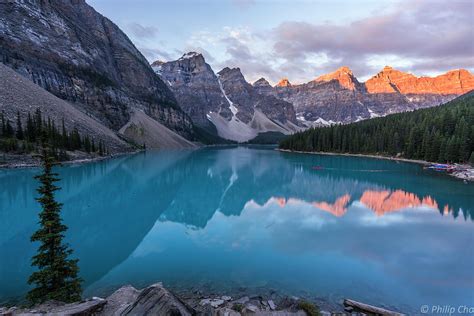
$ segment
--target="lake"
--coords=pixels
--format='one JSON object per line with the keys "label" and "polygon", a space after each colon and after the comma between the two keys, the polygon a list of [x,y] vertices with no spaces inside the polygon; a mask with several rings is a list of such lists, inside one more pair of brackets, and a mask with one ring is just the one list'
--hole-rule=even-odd
{"label": "lake", "polygon": [[[268,147],[212,147],[193,151],[155,151],[100,162],[57,168],[62,179],[57,197],[63,204],[63,218],[68,228],[67,239],[79,261],[86,296],[105,295],[126,284],[142,287],[158,281],[171,288],[201,288],[208,291],[230,292],[234,289],[249,292],[270,288],[291,295],[312,297],[338,303],[342,298],[351,298],[371,304],[390,306],[406,311],[417,311],[422,304],[470,305],[474,300],[474,185],[422,168],[416,164],[366,158],[283,153]],[[37,227],[38,204],[34,200],[37,184],[33,177],[39,169],[0,170],[0,303],[21,298],[28,290],[26,280],[32,271],[30,260],[37,246],[28,240]]]}

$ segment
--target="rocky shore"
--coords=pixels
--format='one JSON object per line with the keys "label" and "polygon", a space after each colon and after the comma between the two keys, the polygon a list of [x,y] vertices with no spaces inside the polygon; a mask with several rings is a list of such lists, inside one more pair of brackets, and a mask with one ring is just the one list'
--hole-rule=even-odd
{"label": "rocky shore", "polygon": [[[360,157],[367,158],[382,159],[396,161],[414,163],[426,166],[433,164],[427,161],[421,160],[406,159],[406,158],[387,156],[363,154],[338,153],[324,152],[315,152],[299,151],[295,151],[284,149],[277,148],[276,150],[283,152],[293,153],[314,154],[318,155],[341,156]],[[460,171],[456,171],[447,174],[459,179],[467,181],[474,181],[474,166],[467,164],[462,165],[458,165],[464,170]]]}
{"label": "rocky shore", "polygon": [[262,316],[305,316],[322,315],[326,316],[335,315],[366,315],[367,311],[359,308],[370,308],[382,315],[402,315],[398,313],[349,300],[344,301],[345,308],[330,311],[322,310],[312,302],[294,297],[280,297],[276,298],[259,296],[261,295],[235,297],[223,295],[204,296],[198,293],[194,295],[184,297],[175,295],[164,287],[160,282],[140,290],[136,289],[130,285],[122,287],[106,298],[95,297],[79,302],[68,304],[52,301],[31,308],[13,307],[0,307],[0,315],[26,315],[107,315],[151,315],[174,316],[192,316],[196,315],[209,316],[245,316],[249,315]]}
{"label": "rocky shore", "polygon": [[[34,156],[30,154],[14,154],[0,153],[0,169],[11,169],[28,168],[32,168],[40,166],[40,162],[39,158]],[[77,164],[87,163],[111,159],[126,155],[130,155],[138,153],[143,150],[136,150],[128,152],[121,153],[117,153],[105,156],[100,156],[96,154],[90,154],[83,152],[78,151],[74,152],[67,152],[70,160],[60,162],[62,165]]]}

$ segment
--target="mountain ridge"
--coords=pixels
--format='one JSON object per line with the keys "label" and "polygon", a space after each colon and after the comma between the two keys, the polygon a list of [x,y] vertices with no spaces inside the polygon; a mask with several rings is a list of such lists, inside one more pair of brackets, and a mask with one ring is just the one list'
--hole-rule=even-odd
{"label": "mountain ridge", "polygon": [[239,68],[231,68],[227,67],[216,73],[212,69],[206,62],[203,55],[195,52],[189,52],[174,61],[152,63],[154,70],[163,80],[175,94],[179,104],[198,126],[222,138],[238,142],[246,142],[256,137],[259,133],[272,132],[279,132],[283,134],[291,133],[299,129],[294,109],[291,104],[274,96],[258,94],[254,86],[247,82]]}
{"label": "mountain ridge", "polygon": [[[133,113],[140,111],[168,128],[189,139],[194,138],[192,121],[179,107],[173,94],[155,73],[147,61],[126,35],[111,21],[97,12],[83,0],[43,0],[22,1],[16,0],[0,2],[1,19],[0,34],[0,61],[61,99],[71,102],[87,114],[95,117],[105,125],[117,132],[132,119]],[[138,137],[135,141],[141,142]]]}
{"label": "mountain ridge", "polygon": [[284,79],[278,84],[270,88],[262,83],[267,79],[261,78],[253,85],[259,93],[273,96],[292,103],[296,109],[299,120],[307,126],[313,126],[328,125],[336,123],[349,123],[390,114],[440,105],[474,89],[474,76],[468,71],[464,69],[452,70],[435,77],[417,77],[412,74],[400,71],[388,66],[364,82],[359,82],[349,67],[344,66],[331,73],[324,74],[306,83],[290,85],[288,79]]}

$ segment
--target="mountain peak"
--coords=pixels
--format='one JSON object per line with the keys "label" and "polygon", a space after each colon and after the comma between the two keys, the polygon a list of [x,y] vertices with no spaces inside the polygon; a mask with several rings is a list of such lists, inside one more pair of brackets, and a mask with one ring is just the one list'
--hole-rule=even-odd
{"label": "mountain peak", "polygon": [[351,75],[353,75],[353,73],[351,69],[347,66],[343,66],[339,68],[334,72],[337,73],[343,73]]}
{"label": "mountain peak", "polygon": [[287,79],[289,78],[282,78],[277,84],[276,86],[279,87],[291,87],[291,84],[289,80]]}
{"label": "mountain peak", "polygon": [[265,87],[270,86],[270,84],[266,79],[262,77],[262,78],[259,79],[253,83],[253,86],[256,87]]}
{"label": "mountain peak", "polygon": [[448,71],[447,73],[434,77],[417,77],[412,74],[403,72],[392,68],[386,65],[379,73],[368,80],[365,84],[369,93],[390,93],[399,92],[403,94],[463,94],[473,89],[474,85],[474,76],[468,71],[463,69]]}
{"label": "mountain peak", "polygon": [[335,71],[331,73],[319,76],[319,77],[314,80],[314,81],[319,82],[328,82],[334,80],[338,81],[340,85],[347,89],[352,90],[354,90],[356,86],[358,83],[357,79],[355,78],[350,68],[346,66],[342,66]]}
{"label": "mountain peak", "polygon": [[164,64],[166,62],[159,60],[157,60],[152,63],[151,64],[152,67],[158,67]]}
{"label": "mountain peak", "polygon": [[203,55],[199,53],[195,52],[188,52],[184,54],[183,55],[183,56],[178,59],[180,60],[189,59],[198,58],[200,57],[204,59]]}

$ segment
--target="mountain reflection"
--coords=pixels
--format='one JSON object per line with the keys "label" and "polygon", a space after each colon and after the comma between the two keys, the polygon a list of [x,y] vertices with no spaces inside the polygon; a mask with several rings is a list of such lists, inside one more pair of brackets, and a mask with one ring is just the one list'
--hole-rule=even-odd
{"label": "mountain reflection", "polygon": [[[282,232],[289,227],[298,228],[290,223],[299,222],[304,232],[308,221],[322,226],[328,219],[340,223],[359,215],[351,209],[363,207],[374,215],[368,220],[383,223],[394,216],[381,216],[410,208],[429,208],[440,212],[430,212],[430,216],[456,218],[461,215],[467,220],[472,219],[474,187],[444,176],[429,174],[417,165],[370,159],[281,153],[267,148],[224,147],[182,152],[152,152],[84,165],[68,166],[58,169],[62,180],[58,200],[64,204],[64,221],[69,228],[67,238],[79,260],[82,276],[86,287],[97,282],[131,256],[155,228],[172,223],[185,229],[192,227],[195,234],[207,234],[212,218],[241,219],[249,205],[273,205],[282,212],[258,213],[263,218],[274,216],[268,225],[282,221]],[[0,259],[0,299],[21,295],[27,291],[26,279],[31,272],[30,259],[37,248],[30,241],[30,236],[37,226],[38,205],[34,199],[37,182],[32,179],[38,169],[0,171]],[[315,209],[334,215],[337,219],[317,213]],[[325,166],[324,170],[312,170],[314,165]],[[382,172],[363,172],[370,169],[385,170]],[[366,217],[350,225],[360,225]],[[149,247],[158,247],[154,241]]]}
{"label": "mountain reflection", "polygon": [[[378,216],[382,216],[388,213],[395,212],[410,208],[422,207],[426,207],[440,211],[438,208],[438,204],[434,199],[429,196],[424,197],[421,199],[413,193],[405,192],[403,190],[389,191],[385,190],[383,191],[365,190],[358,201],[374,212]],[[328,201],[306,201],[295,198],[272,197],[268,201],[276,201],[280,207],[285,207],[288,203],[297,202],[309,204],[318,209],[329,213],[337,217],[341,217],[346,214],[350,205],[351,197],[348,193],[336,199],[334,203],[326,202]],[[443,209],[444,216],[453,210],[446,204]]]}

